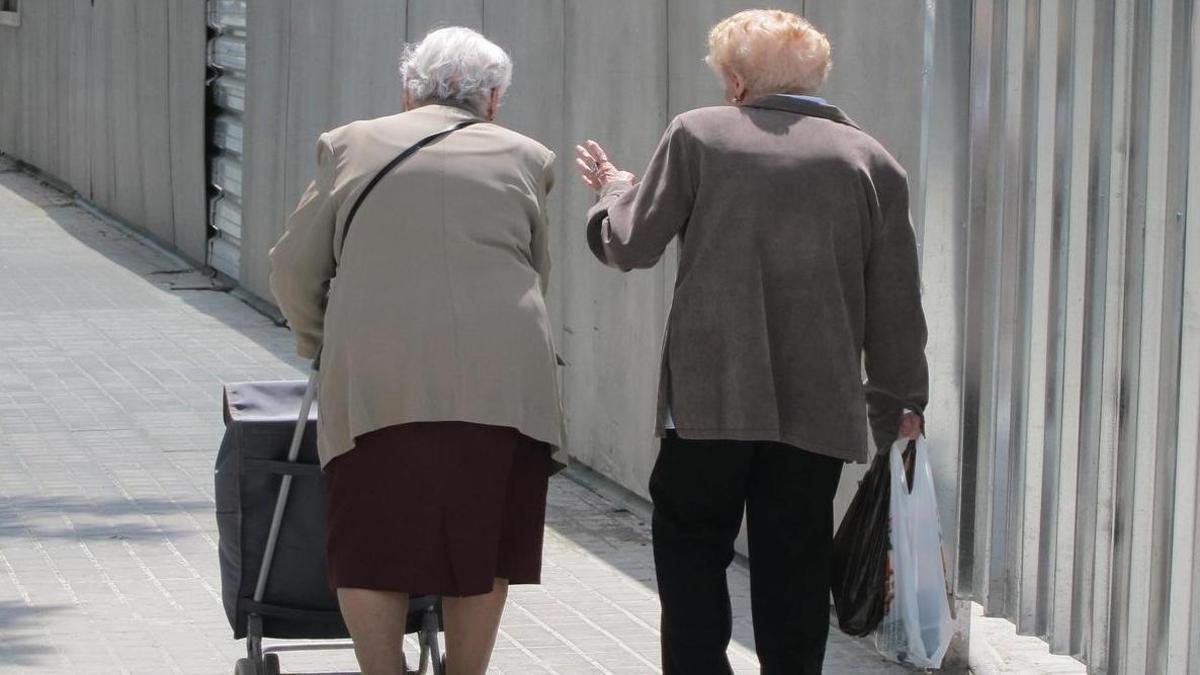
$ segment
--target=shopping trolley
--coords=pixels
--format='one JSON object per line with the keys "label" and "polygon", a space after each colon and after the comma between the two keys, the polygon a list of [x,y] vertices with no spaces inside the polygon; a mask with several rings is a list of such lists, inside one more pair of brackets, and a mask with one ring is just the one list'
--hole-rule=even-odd
{"label": "shopping trolley", "polygon": [[[236,639],[246,638],[247,656],[237,661],[234,675],[277,675],[280,671],[279,652],[305,650],[350,649],[349,634],[338,609],[336,595],[327,582],[325,556],[325,483],[316,450],[316,411],[314,403],[317,374],[315,368],[308,381],[254,382],[225,385],[223,406],[226,430],[215,465],[216,500],[223,602]],[[441,628],[440,598],[425,596],[410,599],[407,632],[416,635],[420,650],[418,673],[444,674],[444,664],[438,636]],[[263,645],[264,638],[309,641]]]}

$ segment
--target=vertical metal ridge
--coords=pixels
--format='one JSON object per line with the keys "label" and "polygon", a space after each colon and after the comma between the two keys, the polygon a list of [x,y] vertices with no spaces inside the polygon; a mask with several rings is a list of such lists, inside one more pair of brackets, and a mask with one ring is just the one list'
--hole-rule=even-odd
{"label": "vertical metal ridge", "polygon": [[[997,116],[994,142],[996,146],[996,198],[991,202],[995,210],[988,222],[994,241],[989,255],[995,256],[991,292],[996,295],[988,334],[991,341],[990,416],[992,443],[992,477],[989,578],[989,609],[994,613],[1008,616],[1010,576],[1014,567],[1009,559],[1010,467],[1012,409],[1013,403],[1013,327],[1014,293],[1009,291],[1015,271],[1007,268],[1006,262],[1013,258],[1013,231],[1016,227],[1013,202],[1020,203],[1020,167],[1011,148],[1020,146],[1020,115],[1012,112],[1013,100],[1020,102],[1021,50],[1012,48],[1014,29],[1022,25],[1020,7],[1022,0],[1001,0],[1002,11],[996,27],[1003,31],[1001,61],[1003,65],[997,87],[1002,93],[995,102],[1001,114]],[[1020,37],[1025,33],[1018,29],[1014,33]]]}
{"label": "vertical metal ridge", "polygon": [[1101,429],[1105,375],[1108,232],[1109,215],[1107,189],[1110,184],[1113,64],[1112,41],[1112,6],[1085,2],[1076,5],[1079,35],[1089,37],[1093,48],[1081,54],[1080,67],[1091,72],[1088,90],[1082,90],[1084,79],[1080,78],[1078,96],[1092,121],[1088,133],[1080,136],[1087,144],[1081,151],[1086,167],[1086,201],[1074,215],[1084,221],[1086,236],[1086,254],[1081,355],[1082,362],[1076,492],[1078,499],[1086,506],[1078,514],[1073,548],[1074,554],[1073,584],[1076,592],[1071,605],[1071,652],[1085,658],[1090,650],[1097,541],[1097,514]]}
{"label": "vertical metal ridge", "polygon": [[1111,623],[1109,619],[1115,547],[1115,458],[1120,439],[1122,416],[1121,354],[1123,346],[1123,330],[1125,267],[1125,191],[1128,167],[1131,48],[1129,31],[1134,0],[1114,0],[1106,9],[1104,29],[1112,49],[1098,49],[1109,62],[1106,83],[1108,122],[1098,158],[1104,167],[1099,192],[1100,211],[1104,221],[1097,224],[1104,231],[1103,310],[1100,325],[1103,329],[1102,354],[1100,361],[1098,402],[1099,406],[1094,533],[1095,548],[1092,559],[1092,590],[1088,641],[1089,661],[1101,672],[1109,669]]}
{"label": "vertical metal ridge", "polygon": [[1141,431],[1138,412],[1142,387],[1142,340],[1145,232],[1146,139],[1140,130],[1146,125],[1149,82],[1145,76],[1149,58],[1147,4],[1136,1],[1117,17],[1117,40],[1126,39],[1128,67],[1115,75],[1128,81],[1128,90],[1125,96],[1129,114],[1123,125],[1128,145],[1125,181],[1115,188],[1127,196],[1115,216],[1124,220],[1125,256],[1122,283],[1118,285],[1126,309],[1120,325],[1122,348],[1118,353],[1120,382],[1118,391],[1121,408],[1111,483],[1113,487],[1113,549],[1108,616],[1110,669],[1121,674],[1131,669],[1130,599],[1137,575],[1133,574],[1135,537],[1140,538],[1134,528],[1137,469],[1136,455]]}
{"label": "vertical metal ridge", "polygon": [[1170,0],[1161,5],[1156,16],[1159,46],[1164,52],[1155,63],[1159,70],[1151,75],[1164,84],[1166,104],[1162,106],[1163,141],[1153,161],[1160,171],[1162,202],[1147,201],[1148,210],[1161,226],[1163,243],[1160,266],[1162,270],[1158,404],[1151,413],[1157,420],[1157,450],[1149,459],[1153,461],[1152,482],[1151,530],[1152,544],[1149,572],[1148,615],[1146,623],[1148,672],[1167,672],[1172,591],[1173,531],[1177,508],[1176,472],[1179,456],[1190,451],[1178,444],[1178,420],[1180,415],[1182,324],[1184,281],[1185,219],[1189,158],[1189,68],[1192,55],[1189,46],[1192,13],[1191,0]]}
{"label": "vertical metal ridge", "polygon": [[1116,618],[1123,622],[1123,671],[1140,672],[1148,667],[1153,645],[1150,631],[1153,570],[1158,552],[1154,535],[1156,468],[1160,446],[1161,367],[1164,348],[1162,329],[1167,238],[1162,215],[1166,194],[1170,107],[1171,1],[1157,0],[1153,3],[1139,3],[1135,32],[1139,46],[1135,76],[1140,86],[1134,97],[1134,133],[1139,140],[1133,154],[1136,170],[1130,175],[1130,246],[1137,251],[1130,257],[1129,301],[1138,304],[1137,320],[1126,324],[1138,343],[1128,350],[1128,376],[1136,380],[1136,394],[1129,398],[1133,420],[1121,452],[1122,478],[1126,484],[1122,492],[1128,501],[1121,509],[1126,535],[1121,547],[1129,563],[1120,569],[1124,584],[1124,598],[1116,597]]}
{"label": "vertical metal ridge", "polygon": [[998,124],[1002,130],[1000,183],[997,190],[997,217],[993,223],[996,241],[995,252],[999,255],[995,278],[997,303],[993,327],[995,344],[994,369],[994,413],[993,500],[1001,507],[994,510],[992,523],[991,584],[996,612],[1013,618],[1012,588],[1019,563],[1012,546],[1012,533],[1016,523],[1021,522],[1020,501],[1012,501],[1014,473],[1013,448],[1015,438],[1020,438],[1019,429],[1013,432],[1015,410],[1019,421],[1020,402],[1016,392],[1020,389],[1021,375],[1018,368],[1020,346],[1017,342],[1019,258],[1023,198],[1026,191],[1023,184],[1024,172],[1021,164],[1024,114],[1021,105],[1024,89],[1025,12],[1021,2],[1012,0],[1004,3],[1006,9],[1001,23],[1005,36],[1003,94],[998,102],[1001,112]]}
{"label": "vertical metal ridge", "polygon": [[1053,205],[1054,155],[1057,144],[1055,119],[1057,76],[1055,40],[1058,34],[1059,2],[1043,2],[1039,0],[1027,5],[1025,120],[1027,145],[1023,150],[1022,164],[1027,170],[1026,183],[1029,187],[1023,209],[1021,264],[1026,271],[1021,277],[1022,318],[1025,323],[1020,341],[1023,354],[1021,365],[1023,387],[1017,391],[1021,398],[1021,434],[1015,455],[1018,459],[1015,475],[1021,486],[1021,515],[1019,540],[1013,548],[1019,552],[1017,591],[1018,627],[1024,631],[1041,633],[1044,629],[1044,603],[1038,592],[1041,565],[1044,475],[1047,456],[1049,388],[1054,375],[1050,370],[1051,306],[1054,247]]}
{"label": "vertical metal ridge", "polygon": [[1006,196],[1009,201],[1005,222],[1006,279],[1001,291],[1005,301],[1005,322],[1001,324],[1001,338],[1008,343],[1003,355],[1010,361],[1006,371],[1011,377],[1004,399],[1009,416],[1006,439],[1001,449],[1007,454],[1007,519],[1005,535],[1007,601],[1005,614],[1016,623],[1018,631],[1033,632],[1033,595],[1025,587],[1025,572],[1030,571],[1025,558],[1027,549],[1036,551],[1037,533],[1028,531],[1029,518],[1037,519],[1039,493],[1031,495],[1027,467],[1039,468],[1037,457],[1031,457],[1029,441],[1030,417],[1030,389],[1040,388],[1031,375],[1031,352],[1038,351],[1031,339],[1039,321],[1033,316],[1037,257],[1039,150],[1039,64],[1041,0],[1010,5],[1010,39],[1021,47],[1018,58],[1011,59],[1010,110],[1016,110],[1009,120],[1007,140],[1014,159]]}
{"label": "vertical metal ridge", "polygon": [[984,254],[987,250],[990,172],[993,165],[990,138],[992,126],[991,103],[993,84],[994,0],[981,0],[975,4],[972,19],[968,169],[966,286],[963,351],[962,398],[962,453],[964,473],[973,466],[973,483],[965,482],[961,496],[963,507],[960,523],[962,547],[959,563],[960,589],[968,590],[985,606],[989,605],[989,526],[992,508],[990,498],[991,476],[990,465],[991,449],[987,437],[984,409],[986,394],[983,383],[986,373],[986,331],[988,308],[986,285],[988,270]]}
{"label": "vertical metal ridge", "polygon": [[1088,552],[1080,550],[1079,542],[1084,538],[1094,545],[1094,540],[1079,535],[1086,532],[1094,491],[1088,491],[1083,468],[1085,454],[1094,449],[1085,440],[1089,413],[1093,408],[1087,400],[1090,367],[1088,327],[1100,301],[1091,290],[1096,286],[1091,211],[1093,177],[1091,148],[1095,133],[1093,98],[1096,18],[1094,2],[1074,2],[1070,46],[1072,57],[1070,126],[1073,134],[1070,159],[1071,173],[1067,200],[1066,305],[1065,309],[1063,401],[1060,445],[1062,449],[1059,491],[1071,499],[1061,498],[1056,536],[1054,587],[1065,584],[1069,591],[1056,598],[1049,631],[1052,649],[1076,655],[1082,654],[1082,607],[1088,584],[1081,584],[1081,563],[1088,560]]}
{"label": "vertical metal ridge", "polygon": [[1005,67],[1007,47],[1007,0],[996,0],[988,6],[992,10],[981,30],[989,36],[986,52],[989,65],[980,93],[977,114],[984,123],[978,131],[979,155],[986,157],[986,165],[981,169],[978,218],[973,217],[972,239],[979,244],[973,256],[979,277],[973,295],[979,307],[979,369],[977,383],[979,393],[977,426],[978,430],[980,484],[988,486],[980,501],[985,507],[979,514],[978,539],[980,550],[976,583],[986,607],[990,614],[1002,614],[1004,600],[1002,570],[1003,560],[995,562],[997,551],[1003,552],[1003,540],[997,537],[995,524],[1005,509],[1002,495],[996,495],[996,480],[1005,473],[997,467],[997,420],[999,413],[997,382],[999,375],[997,334],[999,319],[999,282],[1002,260],[999,254],[1002,231],[1001,222],[1004,205],[1002,197],[1006,164],[1003,150],[1004,118],[1001,104],[1006,83]]}
{"label": "vertical metal ridge", "polygon": [[1174,456],[1163,473],[1173,480],[1170,511],[1172,517],[1167,562],[1166,596],[1163,601],[1165,643],[1161,649],[1165,672],[1196,672],[1200,667],[1200,578],[1197,572],[1200,548],[1197,490],[1200,483],[1200,464],[1197,460],[1200,444],[1200,166],[1200,72],[1195,51],[1200,44],[1200,12],[1190,0],[1179,5],[1183,10],[1177,20],[1174,50],[1182,62],[1177,73],[1179,104],[1177,121],[1180,125],[1177,141],[1172,143],[1172,172],[1182,193],[1169,201],[1178,211],[1181,241],[1179,267],[1181,278],[1178,335],[1179,340],[1175,418]]}
{"label": "vertical metal ridge", "polygon": [[1059,71],[1056,124],[1055,179],[1056,276],[1055,281],[1056,305],[1052,312],[1056,319],[1055,359],[1051,370],[1057,374],[1052,413],[1057,453],[1043,487],[1048,504],[1043,516],[1045,545],[1041,559],[1046,569],[1039,593],[1047,600],[1045,632],[1054,652],[1072,652],[1071,619],[1076,596],[1074,571],[1076,520],[1080,509],[1078,489],[1084,334],[1088,250],[1087,191],[1088,143],[1091,120],[1088,96],[1091,82],[1091,3],[1073,0],[1065,7],[1060,26],[1057,58]]}

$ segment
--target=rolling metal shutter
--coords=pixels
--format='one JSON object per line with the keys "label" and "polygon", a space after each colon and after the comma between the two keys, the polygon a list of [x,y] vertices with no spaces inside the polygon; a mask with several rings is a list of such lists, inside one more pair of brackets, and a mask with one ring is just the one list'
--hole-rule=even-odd
{"label": "rolling metal shutter", "polygon": [[235,279],[239,279],[242,230],[242,201],[243,143],[246,82],[246,0],[208,0],[208,21],[212,34],[209,44],[209,64],[213,74],[210,84],[210,184],[212,188],[209,205],[210,238],[208,244],[208,265]]}

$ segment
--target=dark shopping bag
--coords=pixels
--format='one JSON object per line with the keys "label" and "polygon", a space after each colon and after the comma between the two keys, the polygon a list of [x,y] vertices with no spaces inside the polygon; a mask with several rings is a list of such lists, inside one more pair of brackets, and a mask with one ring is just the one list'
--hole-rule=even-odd
{"label": "dark shopping bag", "polygon": [[[325,551],[325,481],[319,465],[316,443],[317,409],[310,409],[296,462],[287,462],[289,448],[300,414],[307,384],[303,381],[241,383],[225,385],[223,408],[226,428],[215,466],[215,494],[223,602],[236,639],[246,637],[248,614],[262,614],[265,637],[292,639],[336,639],[350,636],[338,612],[338,601],[326,578]],[[262,598],[255,600],[256,588],[283,477],[290,474],[295,476],[277,540],[274,563]]]}
{"label": "dark shopping bag", "polygon": [[831,586],[840,629],[847,634],[858,637],[865,637],[874,631],[885,615],[885,578],[888,560],[890,485],[889,452],[879,452],[875,457],[863,479],[834,537],[831,571]]}

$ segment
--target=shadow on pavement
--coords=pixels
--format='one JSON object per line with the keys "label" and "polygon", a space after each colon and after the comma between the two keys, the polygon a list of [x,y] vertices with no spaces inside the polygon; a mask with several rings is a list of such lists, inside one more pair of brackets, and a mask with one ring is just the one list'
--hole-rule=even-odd
{"label": "shadow on pavement", "polygon": [[[563,481],[567,490],[552,496],[547,506],[546,523],[548,527],[656,595],[657,591],[650,534],[650,507],[640,498],[613,485],[601,485],[605,480],[589,469],[574,466],[556,481]],[[747,608],[735,597],[734,612],[733,641],[753,652],[754,648],[753,632],[746,621],[740,620]],[[736,579],[740,575],[744,579],[745,569],[739,559],[730,570],[734,581],[730,589],[735,596],[739,591]],[[742,591],[748,594],[748,586]]]}
{"label": "shadow on pavement", "polygon": [[[651,507],[644,499],[619,487],[587,468],[573,466],[556,479],[565,489],[551,492],[546,519],[546,526],[637,583],[656,595],[657,587],[654,572],[650,528]],[[884,660],[874,649],[873,640],[854,638],[841,633],[832,616],[825,668],[827,672],[848,675],[879,675],[911,672],[906,667]],[[753,629],[749,620],[748,571],[744,558],[739,557],[730,568],[730,588],[734,613],[732,641],[752,652],[755,648]]]}
{"label": "shadow on pavement", "polygon": [[67,606],[40,606],[32,607],[19,600],[0,600],[0,656],[11,665],[28,667],[37,665],[43,657],[54,652],[52,647],[42,642],[47,636],[42,627],[42,615],[60,612],[71,608]]}
{"label": "shadow on pavement", "polygon": [[[194,534],[194,530],[186,530],[149,523],[129,520],[143,516],[171,515],[186,512],[204,518],[211,517],[213,503],[206,500],[174,500],[165,498],[103,499],[59,498],[33,495],[27,496],[7,496],[0,505],[0,541],[10,538],[33,536],[39,539],[132,540],[169,539],[173,537]],[[66,516],[70,522],[60,521],[52,528],[39,523],[31,525],[24,521],[55,515]]]}

